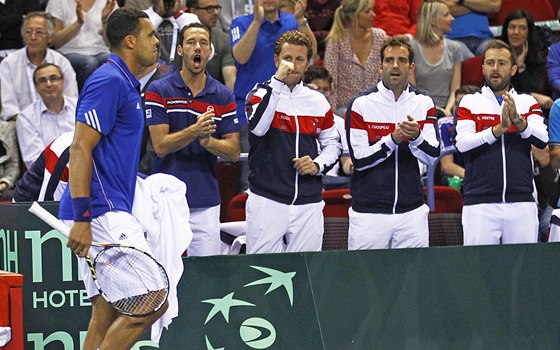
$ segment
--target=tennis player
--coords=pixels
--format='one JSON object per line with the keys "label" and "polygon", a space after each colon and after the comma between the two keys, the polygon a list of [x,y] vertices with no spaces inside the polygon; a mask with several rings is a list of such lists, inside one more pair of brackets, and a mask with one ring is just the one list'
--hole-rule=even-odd
{"label": "tennis player", "polygon": [[[135,77],[141,70],[155,63],[158,58],[159,41],[148,17],[143,11],[128,9],[116,9],[110,16],[106,28],[106,34],[112,51],[107,62],[90,77],[83,88],[76,110],[76,131],[70,150],[70,165],[69,186],[61,199],[59,217],[72,226],[67,246],[79,257],[95,254],[94,247],[90,250],[92,239],[98,242],[127,244],[149,252],[142,227],[131,213],[144,120],[139,81]],[[166,311],[167,304],[154,314],[147,317],[131,317],[120,314],[100,296],[94,284],[85,259],[79,258],[79,263],[87,292],[92,301],[92,313],[83,350],[105,349],[118,350],[130,349],[143,332]]]}

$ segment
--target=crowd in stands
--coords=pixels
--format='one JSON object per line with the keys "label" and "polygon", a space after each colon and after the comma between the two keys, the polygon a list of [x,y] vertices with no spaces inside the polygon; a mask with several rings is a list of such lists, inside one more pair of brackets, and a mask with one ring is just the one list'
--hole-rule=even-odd
{"label": "crowd in stands", "polygon": [[[67,142],[74,129],[78,97],[89,76],[108,60],[109,52],[104,25],[117,7],[133,7],[147,12],[159,39],[160,60],[138,76],[147,117],[138,170],[147,175],[156,172],[180,172],[184,182],[194,181],[194,191],[217,191],[216,156],[235,161],[238,156],[214,149],[196,138],[163,152],[166,137],[196,124],[198,115],[204,115],[212,125],[213,139],[227,140],[234,133],[242,155],[249,154],[249,162],[243,155],[237,166],[237,193],[258,191],[262,205],[275,198],[268,186],[287,185],[271,183],[273,174],[288,171],[281,167],[269,173],[261,168],[280,161],[281,155],[274,156],[269,139],[263,140],[259,130],[280,127],[273,123],[264,129],[260,118],[267,115],[264,109],[275,98],[292,98],[290,94],[275,85],[275,78],[289,68],[288,78],[301,74],[304,85],[323,94],[331,109],[332,119],[321,114],[308,132],[317,134],[317,147],[335,153],[319,135],[326,130],[336,131],[341,141],[336,165],[316,160],[317,172],[296,169],[300,176],[322,175],[322,190],[351,187],[358,204],[354,209],[354,234],[371,224],[368,215],[379,215],[381,204],[360,202],[359,186],[392,187],[392,183],[377,184],[365,174],[371,166],[363,163],[370,157],[382,159],[398,149],[414,166],[423,161],[430,166],[432,139],[426,128],[437,117],[451,116],[459,126],[466,127],[465,106],[476,110],[470,97],[460,104],[464,96],[485,96],[492,74],[485,72],[487,47],[496,38],[510,46],[515,60],[511,83],[517,104],[533,101],[518,99],[517,94],[531,96],[537,104],[523,112],[529,114],[540,108],[544,125],[558,114],[560,91],[560,44],[557,32],[538,24],[542,20],[554,20],[559,9],[547,4],[548,15],[524,2],[486,0],[103,0],[0,0],[0,200],[11,200],[19,178],[22,185],[42,181],[41,171],[52,142],[62,135]],[[556,147],[552,141],[543,151],[533,143],[528,154],[539,219],[539,241],[546,241],[559,191],[558,173],[549,155]],[[359,108],[370,98],[381,103],[389,103],[381,93],[395,94],[393,111],[413,103],[403,101],[408,91],[427,96],[433,101],[434,111],[407,111],[411,119],[402,121],[402,134],[360,133],[375,125],[387,125]],[[303,69],[292,55],[293,65],[285,68],[278,59],[285,46],[278,47],[277,39],[289,31],[299,31],[309,39],[310,54]],[[474,164],[471,145],[462,143],[462,151],[442,156],[436,183],[446,185],[449,178],[465,179],[465,167]],[[186,50],[182,28],[199,22],[210,30],[207,58],[205,48]],[[213,208],[210,216],[198,217],[196,225],[215,220],[219,212],[219,197],[202,194],[187,198],[191,208]],[[181,75],[182,70],[201,68],[212,77],[217,87],[200,86]],[[384,54],[400,55],[395,48],[400,41],[409,47],[411,62],[400,62],[392,68],[384,65]],[[176,107],[183,113],[193,113],[188,122],[174,125],[167,104],[170,97],[188,102]],[[280,117],[309,110],[297,104],[298,84],[288,84],[294,98],[276,112]],[[519,128],[517,116],[512,111],[510,124],[502,122],[501,126],[526,138],[523,127],[536,128],[533,118]],[[478,58],[483,65],[465,75],[465,61]],[[407,79],[404,91],[385,84],[405,75]],[[379,246],[357,244],[363,237],[354,235],[354,249]],[[195,255],[213,255],[218,250],[202,248]],[[221,117],[216,121],[210,112],[231,114],[232,120]],[[299,39],[285,39],[282,45],[303,45]],[[481,77],[479,86],[466,85],[474,76]],[[190,170],[183,173],[174,162],[183,162]],[[210,101],[219,100],[222,109],[214,111]],[[494,35],[491,24],[501,28],[499,35]],[[403,206],[394,199],[393,213]],[[369,146],[385,155],[365,152]],[[513,97],[497,102],[505,107]],[[68,179],[67,169],[56,174]],[[375,149],[382,138],[385,146]],[[420,144],[425,155],[418,155]],[[310,101],[320,97],[311,93]],[[19,195],[20,200],[33,197]],[[205,164],[197,169],[196,162]]]}

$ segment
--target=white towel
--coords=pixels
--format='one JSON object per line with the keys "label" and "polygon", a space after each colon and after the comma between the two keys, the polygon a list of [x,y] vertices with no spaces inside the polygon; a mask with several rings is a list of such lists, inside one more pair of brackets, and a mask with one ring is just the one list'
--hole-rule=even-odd
{"label": "white towel", "polygon": [[147,240],[153,255],[165,268],[169,278],[170,285],[169,298],[169,307],[165,314],[152,326],[151,335],[151,340],[158,344],[164,327],[167,329],[173,318],[178,316],[177,286],[183,272],[182,254],[188,247],[192,239],[192,231],[189,224],[190,211],[186,199],[186,185],[174,176],[166,174],[155,174],[144,179],[138,178],[133,206],[132,213],[148,231]]}
{"label": "white towel", "polygon": [[9,327],[0,327],[0,346],[2,346],[2,347],[11,341],[11,328]]}

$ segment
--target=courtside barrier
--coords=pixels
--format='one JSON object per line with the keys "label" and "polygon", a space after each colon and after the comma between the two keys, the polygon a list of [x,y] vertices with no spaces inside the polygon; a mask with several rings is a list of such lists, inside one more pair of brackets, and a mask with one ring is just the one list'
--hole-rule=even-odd
{"label": "courtside barrier", "polygon": [[[560,297],[560,243],[467,247],[439,247],[412,249],[356,251],[331,251],[307,253],[189,257],[183,259],[185,271],[179,285],[179,315],[162,335],[159,349],[229,349],[242,350],[263,349],[348,350],[379,349],[557,349],[560,344]],[[80,350],[90,313],[90,304],[85,295],[74,257],[66,247],[62,236],[26,211],[31,203],[0,205],[0,269],[23,275],[25,286],[23,290],[24,350]],[[147,340],[140,340],[132,350],[151,350],[159,347]],[[58,203],[48,203],[45,208],[56,214]]]}

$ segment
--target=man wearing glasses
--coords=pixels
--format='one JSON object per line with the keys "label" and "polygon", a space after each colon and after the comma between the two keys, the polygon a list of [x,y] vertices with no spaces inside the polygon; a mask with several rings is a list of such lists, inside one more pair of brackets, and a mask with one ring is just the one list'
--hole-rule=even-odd
{"label": "man wearing glasses", "polygon": [[35,68],[45,62],[53,63],[59,66],[65,78],[64,84],[64,95],[75,98],[79,97],[76,79],[76,75],[68,59],[56,51],[48,48],[54,33],[54,23],[51,16],[43,12],[31,12],[25,18],[20,32],[26,46],[7,56],[0,64],[0,80],[2,84],[1,94],[2,108],[0,115],[0,119],[7,120],[14,118],[25,108],[40,98],[32,78]]}
{"label": "man wearing glasses", "polygon": [[34,103],[23,110],[17,118],[16,127],[19,145],[23,160],[27,168],[30,168],[33,163],[49,143],[54,139],[67,132],[74,131],[75,123],[75,107],[77,101],[75,97],[64,97],[64,76],[62,70],[57,65],[49,63],[43,63],[37,67],[33,75],[33,81],[40,98]]}
{"label": "man wearing glasses", "polygon": [[208,72],[216,79],[233,91],[236,77],[237,70],[235,66],[235,62],[232,56],[229,38],[229,36],[222,31],[220,26],[216,27],[218,20],[218,16],[222,9],[217,0],[188,0],[187,5],[189,12],[195,14],[201,22],[211,29],[211,41],[214,48],[214,56],[208,63],[207,68]]}

